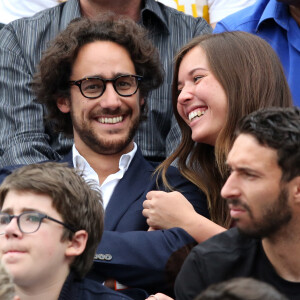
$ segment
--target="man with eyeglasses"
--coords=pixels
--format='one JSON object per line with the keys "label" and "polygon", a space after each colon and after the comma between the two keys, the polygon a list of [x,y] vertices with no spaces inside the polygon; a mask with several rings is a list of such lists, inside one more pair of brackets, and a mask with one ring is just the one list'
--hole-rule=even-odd
{"label": "man with eyeglasses", "polygon": [[16,20],[6,25],[0,32],[0,107],[1,124],[0,139],[0,167],[17,164],[27,164],[46,160],[60,159],[69,152],[74,141],[53,131],[51,126],[43,126],[43,120],[45,116],[45,108],[36,103],[30,84],[43,52],[51,41],[73,20],[80,17],[92,18],[107,11],[111,11],[119,15],[125,15],[147,29],[150,38],[158,49],[166,74],[163,85],[149,93],[148,110],[148,119],[140,125],[136,135],[136,142],[141,148],[143,155],[150,160],[162,161],[175,149],[180,136],[180,131],[173,113],[171,97],[171,88],[173,69],[173,57],[177,50],[195,36],[211,32],[211,28],[202,17],[195,18],[164,5],[154,0],[68,0],[55,7],[42,11],[34,16]]}
{"label": "man with eyeglasses", "polygon": [[0,256],[1,262],[13,279],[16,293],[22,300],[75,300],[100,300],[117,299],[130,300],[127,296],[114,291],[92,280],[84,278],[92,265],[95,252],[103,231],[104,212],[101,203],[101,195],[97,189],[91,185],[86,183],[79,173],[63,164],[48,162],[48,163],[31,165],[20,168],[7,177],[0,187]]}
{"label": "man with eyeglasses", "polygon": [[[149,40],[147,31],[128,18],[120,18],[111,14],[104,14],[93,20],[83,19],[74,21],[55,39],[42,58],[33,82],[33,88],[40,102],[46,106],[48,120],[54,124],[56,130],[70,136],[74,136],[73,150],[61,161],[81,170],[85,179],[96,181],[102,193],[105,216],[105,230],[95,258],[94,267],[90,276],[108,285],[112,282],[115,289],[122,289],[126,287],[141,288],[151,293],[161,290],[171,294],[174,274],[169,274],[166,268],[169,259],[174,252],[195,241],[183,229],[175,228],[148,232],[148,224],[142,214],[143,204],[147,193],[152,190],[167,190],[160,177],[153,174],[158,163],[151,163],[144,158],[139,147],[134,142],[135,133],[145,112],[146,98],[149,92],[161,85],[163,73],[156,48]],[[168,170],[167,177],[174,191],[180,190],[192,204],[197,212],[209,218],[206,201],[203,194],[198,188],[182,177],[174,166]],[[145,299],[146,294],[135,293],[136,289],[124,290],[136,299]],[[5,176],[11,169],[7,168],[0,173]]]}

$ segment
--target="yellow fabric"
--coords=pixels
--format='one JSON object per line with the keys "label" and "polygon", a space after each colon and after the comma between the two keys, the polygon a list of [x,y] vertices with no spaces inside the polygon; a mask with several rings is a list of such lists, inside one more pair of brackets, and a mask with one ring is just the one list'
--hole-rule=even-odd
{"label": "yellow fabric", "polygon": [[195,17],[203,17],[209,24],[209,11],[207,3],[207,0],[171,0],[175,2],[178,10],[194,16]]}

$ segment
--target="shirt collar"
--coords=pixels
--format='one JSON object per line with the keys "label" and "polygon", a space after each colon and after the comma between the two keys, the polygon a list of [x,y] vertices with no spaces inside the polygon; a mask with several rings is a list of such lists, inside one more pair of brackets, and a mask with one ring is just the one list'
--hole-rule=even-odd
{"label": "shirt collar", "polygon": [[128,168],[137,150],[137,146],[136,143],[133,143],[134,147],[133,148],[129,153],[125,154],[122,155],[119,162],[119,169],[122,170],[127,171]]}
{"label": "shirt collar", "polygon": [[290,16],[289,13],[289,8],[287,4],[282,3],[278,2],[275,0],[270,0],[266,6],[260,19],[256,28],[256,31],[259,31],[259,28],[263,22],[269,19],[273,19],[277,24],[283,28],[283,29],[288,30],[288,25]]}
{"label": "shirt collar", "polygon": [[[170,32],[167,24],[168,24],[167,20],[160,5],[157,1],[153,0],[145,0],[145,5],[141,12],[141,17],[143,25],[148,29],[151,29],[148,27],[156,27],[159,32],[163,31],[160,25],[162,25],[164,30],[169,34]],[[67,16],[61,20],[66,23],[62,25],[66,28],[70,21],[76,18],[81,17],[81,13],[80,9],[79,0],[68,0],[64,5],[63,13]]]}
{"label": "shirt collar", "polygon": [[145,0],[145,5],[141,12],[141,17],[143,25],[148,29],[152,29],[148,27],[156,27],[156,28],[159,32],[164,31],[169,34],[170,34],[170,29],[169,31],[168,25],[167,18],[166,18],[162,9],[162,4],[154,0]]}
{"label": "shirt collar", "polygon": [[[93,169],[91,167],[85,158],[79,153],[75,146],[75,144],[73,144],[72,152],[73,158],[73,164],[75,168],[85,171]],[[126,172],[137,150],[137,146],[136,143],[132,143],[134,144],[133,150],[121,156],[119,162],[119,169],[124,171],[122,172]]]}

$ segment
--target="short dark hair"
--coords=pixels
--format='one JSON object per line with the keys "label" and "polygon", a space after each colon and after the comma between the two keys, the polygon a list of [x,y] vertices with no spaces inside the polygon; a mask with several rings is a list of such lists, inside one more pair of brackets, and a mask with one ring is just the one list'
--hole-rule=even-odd
{"label": "short dark hair", "polygon": [[[80,256],[76,257],[70,266],[79,277],[83,277],[88,272],[92,265],[95,253],[103,232],[104,224],[104,214],[101,195],[97,187],[87,183],[76,169],[69,168],[66,164],[51,162],[45,163],[33,164],[22,167],[16,170],[6,177],[0,187],[0,208],[2,208],[6,196],[10,190],[21,191],[28,191],[33,193],[47,195],[52,198],[52,205],[62,217],[63,222],[74,228],[87,231],[88,237],[86,248]],[[66,228],[62,236],[62,240],[71,239],[75,234]]]}
{"label": "short dark hair", "polygon": [[287,182],[300,175],[300,109],[296,107],[285,108],[275,107],[267,108],[256,111],[241,119],[237,126],[235,136],[242,134],[249,134],[256,138],[256,139],[260,144],[276,150],[278,158],[278,164],[282,170],[282,181]]}
{"label": "short dark hair", "polygon": [[264,282],[251,278],[233,278],[233,279],[222,282],[215,284],[213,284],[194,299],[197,300],[252,300],[256,299],[271,300],[287,300],[287,298],[276,290],[274,287]]}
{"label": "short dark hair", "polygon": [[[143,79],[139,86],[140,96],[145,98],[150,91],[159,87],[163,80],[163,69],[159,57],[158,51],[149,39],[147,30],[136,23],[131,19],[124,16],[119,16],[112,13],[103,13],[93,19],[81,18],[73,20],[64,31],[59,34],[44,53],[38,67],[38,70],[34,77],[32,84],[33,89],[37,97],[37,102],[45,105],[47,109],[46,120],[52,122],[55,130],[66,135],[72,136],[73,132],[72,122],[70,113],[66,114],[62,113],[56,105],[58,98],[62,97],[66,98],[70,98],[70,86],[69,82],[73,65],[79,51],[84,45],[97,41],[110,41],[118,44],[124,47],[128,52],[134,65],[137,74],[143,76]],[[144,104],[140,109],[144,115],[141,117],[145,118]]]}

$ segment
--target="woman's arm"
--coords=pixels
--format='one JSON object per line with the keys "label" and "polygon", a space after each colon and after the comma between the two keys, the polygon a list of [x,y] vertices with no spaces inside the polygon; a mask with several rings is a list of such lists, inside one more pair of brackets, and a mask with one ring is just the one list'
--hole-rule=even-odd
{"label": "woman's arm", "polygon": [[147,193],[146,199],[143,204],[143,215],[147,218],[147,222],[150,227],[150,230],[161,229],[167,229],[175,227],[183,228],[186,231],[199,243],[204,241],[213,236],[226,230],[226,229],[220,226],[197,213],[187,199],[179,192],[174,192],[152,191]]}

